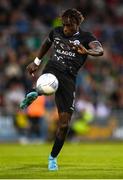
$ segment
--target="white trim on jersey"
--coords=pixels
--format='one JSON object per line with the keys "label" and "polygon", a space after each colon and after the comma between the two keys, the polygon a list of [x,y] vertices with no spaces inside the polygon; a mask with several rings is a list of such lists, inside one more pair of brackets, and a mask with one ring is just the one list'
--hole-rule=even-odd
{"label": "white trim on jersey", "polygon": [[73,37],[74,35],[78,35],[80,32],[79,31],[74,34],[73,33]]}

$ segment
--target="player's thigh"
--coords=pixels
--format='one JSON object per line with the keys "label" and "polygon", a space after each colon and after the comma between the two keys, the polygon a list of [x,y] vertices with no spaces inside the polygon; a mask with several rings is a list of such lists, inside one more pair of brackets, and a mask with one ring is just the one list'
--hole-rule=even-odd
{"label": "player's thigh", "polygon": [[74,81],[70,80],[70,81],[61,82],[58,84],[60,84],[58,89],[55,95],[55,99],[58,110],[59,113],[64,112],[72,113],[74,109],[74,105],[75,91],[75,85]]}

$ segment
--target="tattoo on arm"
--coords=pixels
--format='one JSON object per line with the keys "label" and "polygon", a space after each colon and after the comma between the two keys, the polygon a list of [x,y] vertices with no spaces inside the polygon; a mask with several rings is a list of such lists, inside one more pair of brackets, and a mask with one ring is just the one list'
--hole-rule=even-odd
{"label": "tattoo on arm", "polygon": [[99,56],[103,55],[103,49],[101,43],[98,41],[93,41],[89,43],[90,50],[89,48],[88,53],[88,54],[94,56]]}

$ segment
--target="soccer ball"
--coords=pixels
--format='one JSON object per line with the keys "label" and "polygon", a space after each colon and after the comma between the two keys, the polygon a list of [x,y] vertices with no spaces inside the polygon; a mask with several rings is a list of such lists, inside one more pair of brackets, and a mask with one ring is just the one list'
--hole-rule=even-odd
{"label": "soccer ball", "polygon": [[54,75],[50,73],[48,73],[41,75],[38,79],[36,85],[36,89],[39,94],[47,95],[51,95],[55,93],[58,88],[58,81],[56,77],[55,75],[54,77]]}

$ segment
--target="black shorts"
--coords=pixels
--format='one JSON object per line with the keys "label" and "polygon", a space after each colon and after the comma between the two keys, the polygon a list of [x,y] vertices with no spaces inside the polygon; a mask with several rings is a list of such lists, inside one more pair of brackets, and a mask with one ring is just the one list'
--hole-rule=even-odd
{"label": "black shorts", "polygon": [[46,73],[50,73],[54,74],[57,78],[59,82],[59,86],[55,94],[55,100],[58,110],[59,113],[63,112],[67,112],[72,114],[72,113],[74,109],[75,90],[75,77],[71,76],[69,73],[56,70],[57,69],[50,68],[46,68],[45,70],[44,68],[43,74]]}

